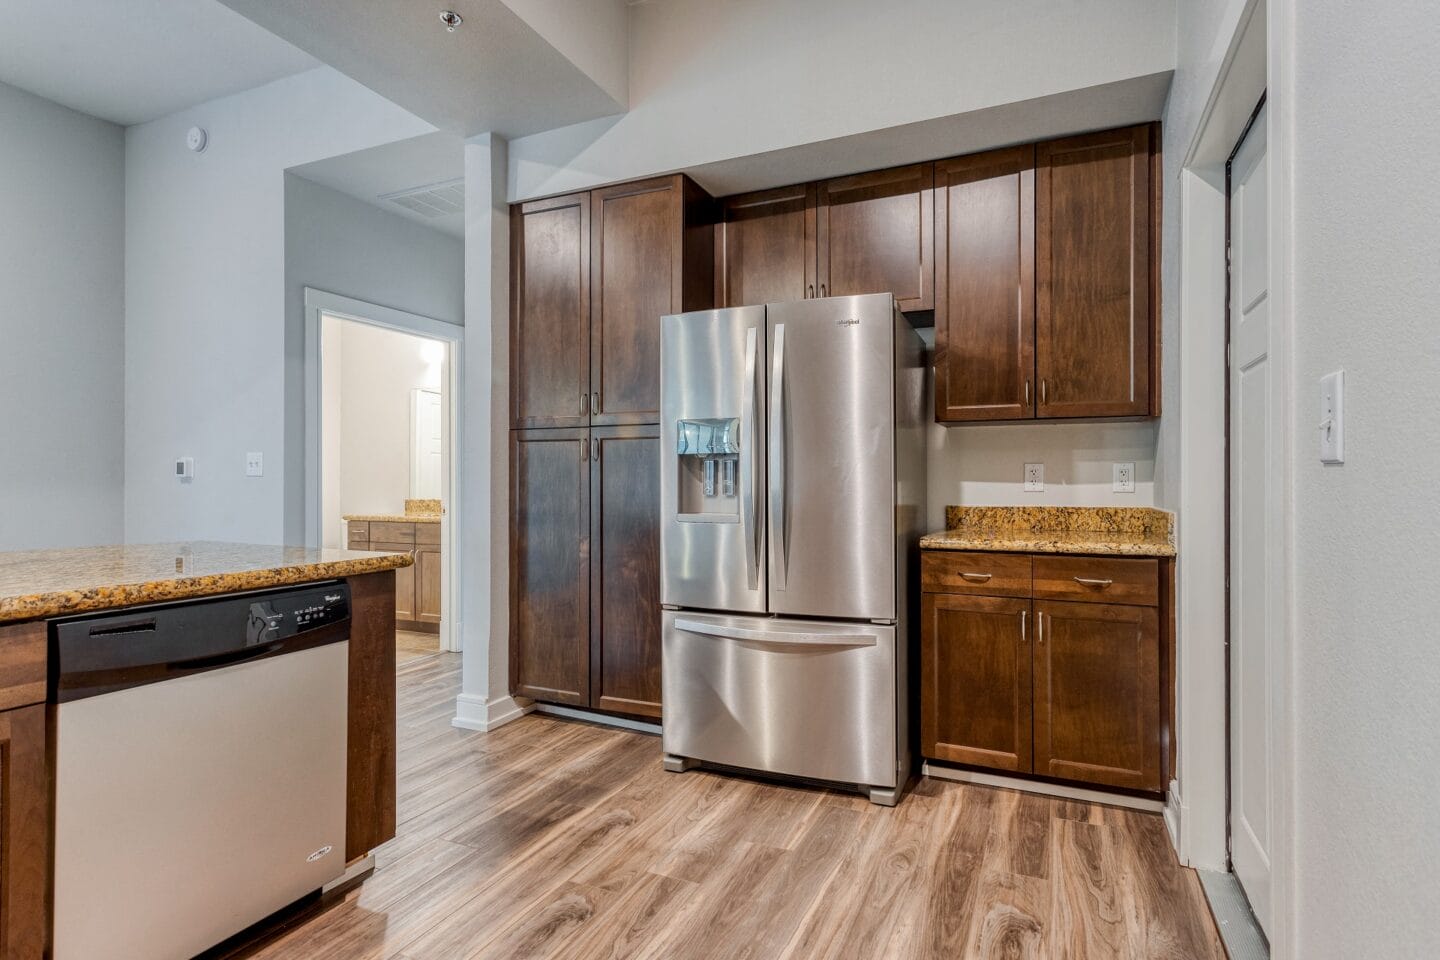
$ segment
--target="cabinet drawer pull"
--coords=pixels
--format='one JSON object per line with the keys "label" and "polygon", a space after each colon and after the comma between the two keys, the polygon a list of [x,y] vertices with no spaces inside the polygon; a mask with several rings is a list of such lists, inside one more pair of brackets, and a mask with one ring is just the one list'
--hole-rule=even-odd
{"label": "cabinet drawer pull", "polygon": [[592,392],[590,395],[590,412],[592,416],[598,415],[599,409],[599,392]]}
{"label": "cabinet drawer pull", "polygon": [[1106,587],[1113,584],[1113,580],[1109,579],[1093,579],[1076,576],[1072,579],[1078,583],[1088,586],[1097,586]]}
{"label": "cabinet drawer pull", "polygon": [[1030,379],[1026,378],[1024,382],[1024,396],[1023,407],[1028,408],[1030,405],[1030,394],[1031,386]]}
{"label": "cabinet drawer pull", "polygon": [[960,576],[964,579],[982,582],[986,582],[992,579],[992,574],[987,573],[969,572],[961,572]]}
{"label": "cabinet drawer pull", "polygon": [[814,298],[814,284],[807,284],[807,298]]}
{"label": "cabinet drawer pull", "polygon": [[1037,644],[1043,645],[1044,641],[1044,613],[1037,611]]}
{"label": "cabinet drawer pull", "polygon": [[1022,644],[1027,642],[1027,617],[1028,611],[1022,610],[1020,614],[1020,641]]}
{"label": "cabinet drawer pull", "polygon": [[1047,378],[1042,378],[1040,388],[1040,401],[1042,405],[1048,403],[1048,382]]}

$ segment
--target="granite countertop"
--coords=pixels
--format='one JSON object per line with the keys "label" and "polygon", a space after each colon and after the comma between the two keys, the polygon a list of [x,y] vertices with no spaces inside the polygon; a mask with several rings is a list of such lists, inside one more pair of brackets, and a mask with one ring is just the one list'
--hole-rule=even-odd
{"label": "granite countertop", "polygon": [[177,543],[94,547],[0,553],[0,623],[117,608],[134,605],[303,583],[395,569],[413,564],[410,554],[198,541]]}
{"label": "granite countertop", "polygon": [[404,504],[404,512],[388,514],[352,514],[342,515],[343,521],[372,522],[400,522],[437,523],[441,520],[443,513],[441,501],[437,499],[405,499]]}
{"label": "granite countertop", "polygon": [[946,507],[946,530],[924,536],[919,543],[922,549],[946,550],[1166,557],[1175,557],[1172,514],[1151,508],[1028,507]]}

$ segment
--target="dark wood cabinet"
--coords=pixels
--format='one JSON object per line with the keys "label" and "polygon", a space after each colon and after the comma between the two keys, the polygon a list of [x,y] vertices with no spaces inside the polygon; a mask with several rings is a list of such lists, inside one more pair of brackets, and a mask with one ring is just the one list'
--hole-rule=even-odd
{"label": "dark wood cabinet", "polygon": [[933,225],[933,164],[924,163],[823,181],[817,185],[816,241],[818,295],[823,297],[892,292],[903,312],[926,311],[934,308]]}
{"label": "dark wood cabinet", "polygon": [[396,682],[394,571],[386,571],[348,578],[351,594],[351,629],[348,658],[347,731],[346,862],[362,857],[395,836],[397,823]]}
{"label": "dark wood cabinet", "polygon": [[[48,955],[50,907],[52,798],[48,758],[47,707],[41,702],[0,712],[0,955],[9,960],[39,960]],[[42,641],[45,633],[43,624],[35,624]]]}
{"label": "dark wood cabinet", "polygon": [[592,706],[609,711],[655,717],[660,715],[659,477],[659,429],[655,426],[596,428],[592,431],[591,508],[592,581],[590,639]]}
{"label": "dark wood cabinet", "polygon": [[592,192],[590,365],[592,397],[590,422],[594,425],[657,423],[659,415],[659,318],[665,315],[713,306],[713,201],[685,176],[670,176],[599,189]]}
{"label": "dark wood cabinet", "polygon": [[1153,559],[928,551],[922,555],[921,682],[922,754],[935,760],[1156,793],[1164,789],[1169,723],[1162,723],[1163,685],[1174,673],[1163,664],[1172,655],[1163,644],[1159,625],[1170,617],[1168,589],[1162,579],[1172,568]]}
{"label": "dark wood cabinet", "polygon": [[1032,734],[1030,626],[1030,600],[1021,599],[925,593],[922,604],[922,739],[928,757],[1013,771],[1031,770]]}
{"label": "dark wood cabinet", "polygon": [[1042,418],[1155,416],[1159,414],[1157,302],[1156,289],[1158,194],[1152,179],[1157,145],[1155,125],[1142,125],[936,162],[936,306],[935,373],[937,422],[956,422]]}
{"label": "dark wood cabinet", "polygon": [[1039,387],[1037,412],[1040,417],[1140,416],[1151,413],[1152,261],[1151,126],[1142,125],[1041,143],[1036,149],[1035,191],[1036,365]]}
{"label": "dark wood cabinet", "polygon": [[1034,146],[1023,146],[935,163],[936,278],[935,335],[935,414],[937,421],[1016,419],[1034,416],[1034,281]]}
{"label": "dark wood cabinet", "polygon": [[733,196],[721,201],[716,233],[716,307],[732,307],[807,299],[816,296],[816,185],[800,184],[787,187]]}
{"label": "dark wood cabinet", "polygon": [[1157,611],[1154,607],[1036,600],[1034,763],[1037,774],[1135,789],[1161,789],[1161,760],[1159,634]]}
{"label": "dark wood cabinet", "polygon": [[561,704],[584,705],[589,703],[590,481],[590,438],[588,429],[517,431],[512,436],[511,471],[511,646],[512,691],[519,695]]}
{"label": "dark wood cabinet", "polygon": [[511,417],[514,428],[587,426],[590,415],[590,259],[591,253],[590,194],[582,193],[513,205],[511,209]]}

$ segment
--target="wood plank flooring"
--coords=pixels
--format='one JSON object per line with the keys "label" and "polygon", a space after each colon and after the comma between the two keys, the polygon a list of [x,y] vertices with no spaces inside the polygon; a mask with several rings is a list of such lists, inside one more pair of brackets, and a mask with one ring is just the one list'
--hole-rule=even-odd
{"label": "wood plank flooring", "polygon": [[480,958],[764,958],[1159,958],[1223,960],[1224,954],[1195,873],[1177,864],[1158,815],[927,779],[892,810],[853,796],[694,771],[663,773],[657,737],[532,715],[485,735],[451,728],[460,657],[440,653],[402,663],[399,678],[399,834],[378,851],[374,876],[327,909],[240,953],[254,960],[472,960]]}
{"label": "wood plank flooring", "polygon": [[438,634],[415,631],[396,630],[396,644],[397,662],[401,663],[417,657],[428,656],[440,652]]}

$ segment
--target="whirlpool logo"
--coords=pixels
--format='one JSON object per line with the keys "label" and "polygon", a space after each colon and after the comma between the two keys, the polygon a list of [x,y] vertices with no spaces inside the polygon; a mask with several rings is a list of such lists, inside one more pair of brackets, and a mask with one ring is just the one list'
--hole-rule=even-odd
{"label": "whirlpool logo", "polygon": [[333,845],[326,845],[311,853],[306,859],[306,863],[313,863],[321,859],[330,853],[333,849]]}
{"label": "whirlpool logo", "polygon": [[836,321],[837,325],[844,327],[853,326],[858,326],[860,322],[859,318],[851,317],[849,318],[843,318]]}

